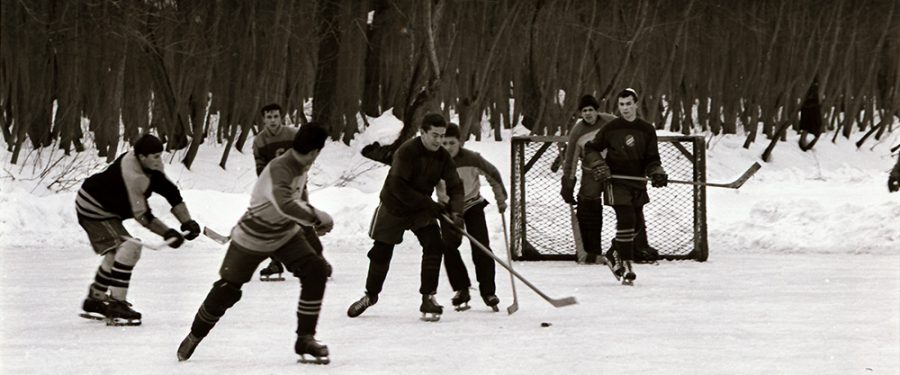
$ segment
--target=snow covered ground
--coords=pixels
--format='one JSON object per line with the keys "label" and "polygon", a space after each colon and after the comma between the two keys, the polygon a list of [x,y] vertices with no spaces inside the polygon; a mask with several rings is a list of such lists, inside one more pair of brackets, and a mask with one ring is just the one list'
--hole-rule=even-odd
{"label": "snow covered ground", "polygon": [[[328,284],[317,338],[330,347],[332,363],[326,366],[298,365],[293,350],[298,282],[264,283],[255,280],[245,285],[243,299],[232,308],[186,363],[176,362],[175,351],[217,273],[224,247],[202,237],[178,249],[145,250],[133,276],[129,299],[144,316],[143,326],[118,328],[76,317],[99,262],[74,217],[74,191],[55,192],[44,189],[53,173],[39,181],[42,168],[35,168],[36,151],[25,164],[9,165],[10,154],[0,150],[4,168],[0,175],[0,364],[1,374],[200,374],[365,373],[594,374],[610,372],[664,374],[898,374],[900,362],[900,194],[887,194],[886,175],[892,164],[888,148],[900,141],[897,132],[881,142],[870,142],[858,151],[849,140],[821,141],[813,152],[799,152],[795,137],[776,147],[773,159],[740,190],[708,189],[710,261],[637,266],[637,286],[630,288],[617,285],[605,267],[579,265],[569,262],[515,262],[516,269],[553,297],[577,296],[579,305],[555,309],[518,282],[519,313],[491,313],[476,296],[472,310],[458,313],[450,308],[451,290],[443,274],[438,296],[446,311],[438,324],[419,321],[418,271],[421,252],[411,234],[397,249],[381,301],[357,319],[346,318],[346,307],[362,295],[371,240],[365,235],[387,169],[359,156],[359,148],[394,131],[396,124],[385,120],[349,146],[337,143],[327,145],[312,176],[312,202],[333,215],[338,226],[322,240],[335,274]],[[178,163],[180,152],[166,171],[180,185],[191,212],[200,223],[225,233],[243,211],[255,176],[251,154],[232,152],[225,172],[217,166],[223,146],[205,145],[191,172]],[[708,181],[731,181],[757,159],[766,145],[758,142],[748,150],[740,148],[743,136],[709,138]],[[508,141],[469,142],[466,146],[482,153],[508,177],[509,145]],[[503,239],[499,215],[487,212],[493,247],[502,254]],[[508,274],[498,267],[498,291],[503,309],[512,302]],[[97,161],[85,153],[67,177],[83,178]],[[176,223],[163,199],[153,198],[151,207],[167,222]],[[125,226],[137,236],[154,242],[157,238],[131,221]],[[53,163],[60,156],[44,149],[39,166]],[[474,277],[467,244],[461,249]],[[492,199],[489,187],[482,194]]]}

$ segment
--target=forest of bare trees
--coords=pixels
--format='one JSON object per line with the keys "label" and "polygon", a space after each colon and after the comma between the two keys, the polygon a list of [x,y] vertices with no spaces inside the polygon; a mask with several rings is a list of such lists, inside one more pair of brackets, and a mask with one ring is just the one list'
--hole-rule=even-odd
{"label": "forest of bare trees", "polygon": [[348,142],[359,130],[358,120],[390,110],[405,123],[403,136],[413,135],[415,119],[424,111],[458,112],[463,131],[482,135],[480,120],[485,114],[496,133],[521,121],[539,135],[566,132],[580,94],[594,93],[608,112],[614,110],[616,92],[629,86],[641,93],[642,116],[660,128],[687,134],[695,132],[747,134],[747,144],[792,125],[797,130],[802,101],[813,82],[818,82],[822,130],[846,137],[857,131],[880,137],[900,114],[900,8],[896,0],[777,0],[757,1],[689,0],[660,2],[647,0],[278,0],[256,1],[228,0],[3,0],[0,9],[0,125],[14,164],[26,139],[36,148],[51,146],[85,152],[82,118],[88,118],[96,151],[112,160],[119,144],[151,130],[165,139],[168,150],[188,148],[183,161],[189,168],[201,142],[227,143],[220,163],[224,167],[230,149],[242,147],[258,120],[258,109],[268,102],[279,102],[296,122],[318,121],[328,126],[333,138]]}

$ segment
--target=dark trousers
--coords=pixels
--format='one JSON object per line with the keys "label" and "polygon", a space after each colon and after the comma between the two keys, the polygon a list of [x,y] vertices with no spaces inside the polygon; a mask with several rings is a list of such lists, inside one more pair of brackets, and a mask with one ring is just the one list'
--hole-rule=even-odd
{"label": "dark trousers", "polygon": [[297,335],[315,335],[327,278],[327,262],[312,247],[307,238],[310,232],[300,231],[274,253],[260,253],[242,247],[234,242],[230,244],[220,269],[221,279],[215,282],[195,316],[191,330],[192,334],[201,338],[206,336],[228,309],[238,302],[242,295],[241,285],[251,280],[259,264],[270,257],[283,263],[286,269],[299,279],[301,287],[297,310]]}
{"label": "dark trousers", "polygon": [[[421,264],[419,294],[435,294],[437,289],[444,246],[439,227],[435,225],[429,225],[413,231],[422,247],[423,254]],[[382,290],[389,268],[395,245],[375,240],[374,244],[368,254],[370,260],[366,284],[366,294],[376,297]]]}
{"label": "dark trousers", "polygon": [[[471,283],[459,249],[461,242],[461,236],[453,231],[448,223],[442,223],[442,230],[446,245],[446,250],[444,254],[446,271],[452,288],[456,291],[470,287]],[[479,291],[482,296],[496,295],[495,274],[495,264],[492,258],[479,249],[474,243],[470,241],[473,262],[475,266],[476,278],[479,284]],[[464,214],[465,229],[469,234],[490,250],[489,236],[484,211],[488,202],[484,201],[466,210]]]}

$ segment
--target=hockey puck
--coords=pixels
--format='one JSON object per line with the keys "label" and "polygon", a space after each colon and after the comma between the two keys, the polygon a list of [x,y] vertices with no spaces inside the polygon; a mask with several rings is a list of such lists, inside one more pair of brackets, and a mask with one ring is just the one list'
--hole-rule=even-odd
{"label": "hockey puck", "polygon": [[550,327],[551,325],[551,323],[547,322],[542,322],[541,325],[541,327]]}

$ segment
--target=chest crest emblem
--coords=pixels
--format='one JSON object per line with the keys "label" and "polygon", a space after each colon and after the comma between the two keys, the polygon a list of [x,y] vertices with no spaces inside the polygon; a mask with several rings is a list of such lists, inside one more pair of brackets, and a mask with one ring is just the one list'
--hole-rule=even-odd
{"label": "chest crest emblem", "polygon": [[629,134],[625,136],[625,145],[629,147],[634,147],[636,142],[633,136]]}

